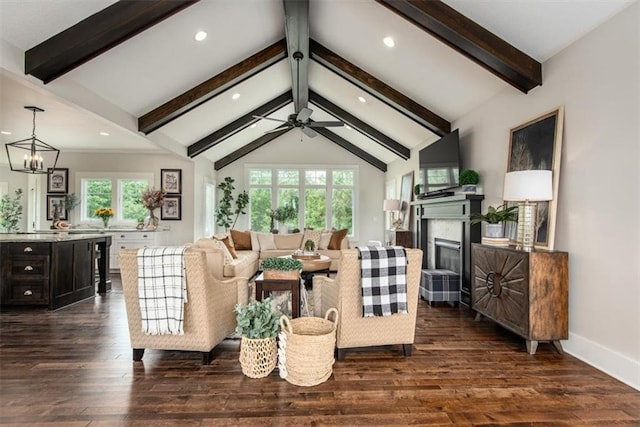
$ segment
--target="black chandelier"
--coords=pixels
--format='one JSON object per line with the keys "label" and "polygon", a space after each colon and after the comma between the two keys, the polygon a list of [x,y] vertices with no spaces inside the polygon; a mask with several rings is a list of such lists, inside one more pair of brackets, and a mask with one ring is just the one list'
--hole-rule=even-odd
{"label": "black chandelier", "polygon": [[59,153],[59,150],[40,140],[36,136],[36,130],[35,117],[37,112],[45,112],[41,108],[33,106],[25,106],[24,108],[33,111],[33,128],[31,137],[26,139],[6,144],[5,146],[10,165],[11,170],[19,172],[37,174],[45,174],[54,169],[55,169]]}

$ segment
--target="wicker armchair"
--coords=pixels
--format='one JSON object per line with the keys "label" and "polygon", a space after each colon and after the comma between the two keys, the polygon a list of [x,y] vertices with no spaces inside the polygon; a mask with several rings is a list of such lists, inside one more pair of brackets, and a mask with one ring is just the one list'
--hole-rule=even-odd
{"label": "wicker armchair", "polygon": [[141,316],[138,298],[137,249],[126,249],[119,251],[122,281],[131,343],[134,361],[140,361],[146,348],[154,349],[198,351],[202,353],[203,364],[210,364],[213,348],[235,330],[236,322],[234,307],[236,303],[246,304],[248,300],[247,278],[237,278],[226,281],[221,281],[213,277],[207,267],[206,250],[192,247],[185,252],[185,260],[188,301],[185,305],[184,316],[184,335],[146,335],[142,330]]}
{"label": "wicker armchair", "polygon": [[404,355],[410,356],[415,336],[415,328],[422,260],[423,252],[419,249],[406,249],[408,259],[407,274],[407,282],[408,314],[394,314],[390,316],[376,317],[362,317],[362,306],[360,262],[357,249],[342,249],[340,268],[335,279],[318,276],[314,277],[313,284],[314,314],[319,316],[331,307],[337,307],[339,314],[336,345],[338,350],[338,360],[342,360],[347,348],[402,344]]}

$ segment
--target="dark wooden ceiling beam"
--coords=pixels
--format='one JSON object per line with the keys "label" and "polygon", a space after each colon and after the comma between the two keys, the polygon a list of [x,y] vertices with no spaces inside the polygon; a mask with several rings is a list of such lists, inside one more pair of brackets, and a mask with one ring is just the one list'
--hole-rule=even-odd
{"label": "dark wooden ceiling beam", "polygon": [[274,112],[292,102],[292,93],[288,91],[271,100],[250,112],[244,115],[223,127],[187,147],[187,155],[192,158],[200,154],[216,145],[238,132],[261,119],[253,117],[256,116],[266,116]]}
{"label": "dark wooden ceiling beam", "polygon": [[286,40],[282,39],[227,69],[213,77],[138,118],[138,129],[145,134],[149,133],[168,123],[204,103],[221,93],[262,71],[286,57]]}
{"label": "dark wooden ceiling beam", "polygon": [[[396,154],[405,160],[410,157],[410,149],[384,134],[358,118],[349,113],[315,92],[311,90],[309,96],[311,102],[337,118],[347,123],[352,127],[380,145]],[[319,128],[313,128],[315,131]]]}
{"label": "dark wooden ceiling beam", "polygon": [[308,105],[308,92],[309,88],[308,81],[309,49],[309,0],[283,0],[285,19],[285,30],[289,60],[292,79],[292,89],[294,104],[294,110],[297,113]]}
{"label": "dark wooden ceiling beam", "polygon": [[423,30],[432,35],[518,89],[525,93],[537,86],[542,85],[542,77],[541,64],[516,48],[439,0],[375,0]]}
{"label": "dark wooden ceiling beam", "polygon": [[422,126],[441,136],[450,132],[451,128],[450,122],[393,88],[389,86],[369,73],[353,64],[317,42],[311,38],[310,45],[311,59],[326,67],[345,79],[361,88]]}
{"label": "dark wooden ceiling beam", "polygon": [[351,143],[327,128],[318,127],[320,128],[313,128],[314,131],[328,139],[371,165],[375,167],[383,172],[387,172],[387,164]]}
{"label": "dark wooden ceiling beam", "polygon": [[[263,135],[226,156],[214,162],[214,169],[219,170],[247,155],[271,141],[283,135],[292,129],[285,124],[283,124],[272,131]],[[283,132],[276,132],[277,129],[281,129]]]}
{"label": "dark wooden ceiling beam", "polygon": [[178,12],[198,2],[200,0],[186,0],[174,1],[149,0],[145,1],[119,1],[72,26],[25,52],[25,74],[30,74],[41,80],[46,84],[156,24]]}

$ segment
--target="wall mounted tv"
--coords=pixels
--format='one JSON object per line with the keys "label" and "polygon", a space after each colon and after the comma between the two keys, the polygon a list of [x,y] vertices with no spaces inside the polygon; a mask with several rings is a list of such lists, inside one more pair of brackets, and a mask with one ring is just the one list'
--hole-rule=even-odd
{"label": "wall mounted tv", "polygon": [[459,175],[461,163],[459,145],[459,133],[457,129],[435,142],[419,151],[420,177],[423,184],[421,198],[435,197],[453,195],[452,189],[459,186]]}

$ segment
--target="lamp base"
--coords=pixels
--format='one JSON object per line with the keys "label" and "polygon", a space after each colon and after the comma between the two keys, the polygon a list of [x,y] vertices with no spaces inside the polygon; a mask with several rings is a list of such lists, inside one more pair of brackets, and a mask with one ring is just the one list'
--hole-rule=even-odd
{"label": "lamp base", "polygon": [[536,219],[537,203],[524,202],[518,204],[518,219],[517,240],[517,244],[522,250],[529,251],[533,249],[536,237]]}

